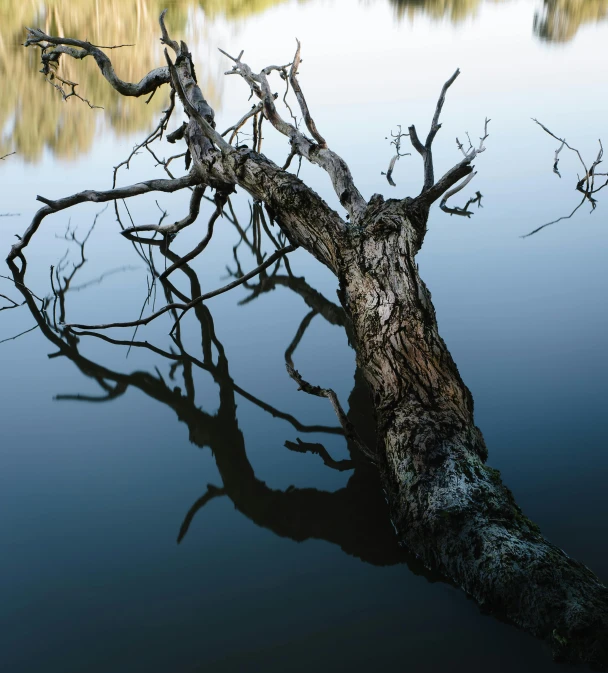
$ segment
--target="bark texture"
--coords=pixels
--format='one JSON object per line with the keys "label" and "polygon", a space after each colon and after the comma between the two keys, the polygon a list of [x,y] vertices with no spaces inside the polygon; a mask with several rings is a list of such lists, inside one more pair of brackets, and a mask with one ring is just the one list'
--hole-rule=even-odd
{"label": "bark texture", "polygon": [[[110,84],[128,96],[148,92],[154,82],[169,82],[190,120],[182,131],[192,166],[183,186],[205,185],[225,194],[239,186],[264,205],[292,244],[303,247],[334,272],[340,283],[340,301],[349,319],[358,365],[371,391],[376,415],[378,460],[399,538],[427,567],[436,569],[475,598],[481,605],[552,643],[559,657],[582,660],[604,670],[608,664],[608,590],[588,568],[573,560],[543,537],[538,528],[523,515],[497,471],[485,465],[487,450],[480,430],[475,426],[472,397],[440,335],[430,294],[418,272],[415,257],[423,242],[430,205],[444,196],[443,203],[469,181],[474,158],[484,150],[488,120],[479,147],[462,150],[464,158],[436,181],[431,152],[447,90],[458,76],[458,70],[443,86],[427,139],[423,143],[412,125],[408,135],[424,162],[424,187],[417,197],[385,201],[379,194],[365,202],[344,160],[330,149],[312,119],[297,78],[300,59],[300,45],[292,64],[268,67],[256,74],[237,56],[229,74],[241,76],[260,105],[252,114],[261,115],[290,141],[290,158],[298,154],[324,169],[350,221],[344,219],[300,179],[254,149],[230,144],[215,129],[214,114],[197,84],[193,63],[186,45],[170,40],[161,19],[162,41],[174,51],[174,62],[166,50],[167,67],[153,72],[136,85],[115,81],[109,62],[86,43],[31,32],[27,42],[43,47],[43,60],[92,55]],[[280,72],[293,88],[311,138],[280,116],[268,78],[272,72]],[[85,199],[80,195],[46,203],[23,239],[14,245],[9,258],[22,257],[22,250],[46,215]],[[169,181],[158,181],[86,196],[90,200],[110,200],[158,189],[170,191]],[[231,467],[227,462],[221,469],[230,490]],[[239,508],[247,505],[234,496]],[[253,480],[251,488],[262,488]]]}

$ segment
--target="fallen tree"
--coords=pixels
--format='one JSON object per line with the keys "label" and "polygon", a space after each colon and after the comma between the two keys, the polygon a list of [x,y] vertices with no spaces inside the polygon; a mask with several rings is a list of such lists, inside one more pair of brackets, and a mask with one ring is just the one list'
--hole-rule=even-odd
{"label": "fallen tree", "polygon": [[[161,16],[160,25],[167,63],[133,84],[119,79],[103,49],[84,41],[50,36],[29,28],[26,46],[41,47],[43,75],[53,83],[60,58],[93,58],[109,84],[124,96],[152,95],[162,84],[171,86],[171,103],[156,130],[140,147],[162,137],[178,99],[190,120],[166,138],[171,142],[185,140],[188,174],[181,178],[149,181],[105,191],[87,191],[57,200],[38,197],[44,204],[8,257],[9,265],[22,281],[26,263],[23,251],[46,216],[84,202],[106,202],[155,191],[168,192],[192,188],[190,211],[180,222],[128,228],[122,232],[131,240],[152,242],[142,236],[150,230],[166,248],[178,231],[196,221],[205,189],[213,189],[218,216],[237,185],[250,194],[280,228],[284,239],[273,256],[222,289],[171,303],[150,316],[125,323],[72,326],[90,329],[144,325],[162,313],[175,313],[175,329],[185,313],[217,295],[247,281],[299,246],[305,249],[334,273],[339,281],[339,299],[347,317],[358,366],[370,389],[376,417],[377,444],[365,447],[348,422],[333,391],[311,386],[291,367],[291,373],[304,391],[330,398],[348,438],[377,464],[384,482],[399,540],[427,567],[438,571],[460,586],[483,607],[551,642],[558,657],[584,661],[599,668],[608,666],[608,590],[591,571],[545,539],[536,525],[523,515],[497,471],[486,465],[487,449],[473,416],[473,401],[439,332],[430,294],[419,275],[415,257],[424,241],[430,206],[438,200],[442,206],[471,180],[474,158],[485,149],[488,119],[478,147],[458,145],[464,158],[436,180],[432,150],[446,93],[458,76],[458,70],[443,86],[427,137],[422,141],[413,125],[407,135],[424,163],[423,189],[415,198],[385,199],[377,193],[367,202],[358,190],[346,162],[329,148],[313,119],[299,83],[300,45],[291,64],[267,67],[256,74],[242,59],[243,53],[231,58],[233,74],[241,77],[258,103],[222,135],[215,129],[215,114],[196,82],[194,65],[186,44],[170,39]],[[288,169],[295,156],[309,160],[326,171],[345,213],[344,218]],[[280,114],[269,78],[277,73],[296,98],[308,136]],[[283,168],[260,153],[263,120],[288,139],[291,151]],[[251,120],[254,147],[238,145],[239,129]],[[203,252],[213,232],[213,217],[203,240],[185,261]],[[165,279],[181,263],[178,259],[163,275]]]}

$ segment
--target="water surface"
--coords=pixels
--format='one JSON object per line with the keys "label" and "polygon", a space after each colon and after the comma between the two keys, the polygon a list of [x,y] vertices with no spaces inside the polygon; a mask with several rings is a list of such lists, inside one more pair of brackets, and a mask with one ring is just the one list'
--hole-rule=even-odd
{"label": "water surface", "polygon": [[[556,671],[545,645],[481,612],[462,592],[428,573],[396,546],[375,473],[361,460],[350,470],[331,469],[316,455],[288,450],[284,442],[321,442],[335,461],[350,459],[329,404],[300,393],[286,374],[284,355],[302,324],[306,329],[292,357],[307,380],[334,388],[364,433],[371,433],[369,406],[339,313],[333,277],[299,250],[289,258],[294,281],[283,265],[259,293],[243,287],[208,303],[208,310],[183,321],[183,348],[207,367],[83,336],[77,344],[62,337],[62,327],[37,329],[0,345],[1,470],[0,641],[4,670],[16,673],[250,671],[367,671],[399,666],[412,671]],[[398,161],[391,188],[382,175],[393,153],[386,136],[400,124],[427,129],[440,87],[457,66],[463,71],[449,95],[435,152],[440,169],[458,160],[455,137],[480,136],[485,116],[492,118],[486,151],[476,162],[478,176],[462,194],[462,203],[478,189],[484,197],[470,220],[433,211],[419,263],[437,310],[440,329],[476,401],[476,418],[489,446],[491,465],[500,469],[523,509],[553,541],[608,581],[605,417],[607,237],[604,199],[526,239],[519,236],[571,212],[578,203],[576,156],[561,153],[561,179],[551,171],[556,143],[529,119],[535,116],[594,160],[598,137],[606,138],[606,2],[404,2],[374,1],[238,2],[170,2],[169,21],[173,34],[189,41],[204,91],[217,109],[218,127],[228,127],[249,108],[245,84],[222,74],[228,67],[217,46],[237,53],[242,47],[253,68],[291,60],[297,36],[303,43],[302,83],[321,133],[349,163],[363,195],[406,196],[420,190],[421,164],[415,155]],[[136,79],[163,60],[155,20],[165,2],[2,2],[0,6],[1,154],[17,152],[0,163],[0,214],[0,246],[4,254],[38,208],[34,196],[58,197],[87,188],[108,189],[113,168],[154,125],[167,100],[159,92],[149,104],[115,98],[91,64],[68,64],[82,94],[105,110],[92,110],[73,98],[64,103],[38,72],[36,53],[17,46],[27,24],[108,44],[137,43],[137,47],[112,52],[123,77]],[[148,301],[150,272],[137,250],[121,237],[112,205],[99,218],[85,246],[85,259],[63,296],[66,322],[127,321],[165,301],[160,286]],[[54,290],[62,288],[81,252],[66,230],[82,241],[100,209],[90,205],[48,218],[28,248],[28,285],[39,297],[52,296],[50,266],[55,268]],[[204,292],[222,285],[236,268],[233,249],[242,236],[225,218],[204,255],[191,264]],[[177,220],[187,211],[188,194],[138,198],[128,206],[135,224],[158,221],[161,207]],[[0,312],[0,341],[38,325],[30,306]],[[163,174],[143,152],[118,179],[125,184]],[[139,330],[136,337],[169,351],[170,316]],[[194,247],[214,206],[205,204],[200,225],[180,234],[173,247],[180,254]],[[335,206],[325,174],[303,164],[301,176]],[[286,143],[266,128],[263,152],[280,162],[287,154]],[[257,256],[243,241],[236,252],[243,271],[255,267]],[[249,203],[242,193],[232,201],[240,223],[249,223]],[[10,281],[0,277],[0,293],[23,300]],[[193,278],[175,273],[177,288],[189,293]],[[176,148],[163,143],[158,156],[169,158]],[[112,337],[129,340],[134,333],[114,331]],[[272,251],[272,242],[264,234],[262,249]]]}

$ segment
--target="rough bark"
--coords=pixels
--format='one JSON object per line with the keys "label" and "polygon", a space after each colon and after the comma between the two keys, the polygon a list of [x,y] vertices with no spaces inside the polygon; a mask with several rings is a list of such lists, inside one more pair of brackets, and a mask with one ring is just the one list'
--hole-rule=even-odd
{"label": "rough bark", "polygon": [[429,291],[420,278],[413,258],[422,224],[417,213],[404,213],[401,204],[388,202],[352,240],[357,244],[346,253],[339,272],[342,302],[352,319],[358,361],[373,394],[379,442],[385,459],[383,470],[394,522],[400,539],[425,565],[444,573],[487,609],[552,642],[557,657],[581,659],[600,668],[606,668],[608,648],[608,590],[591,571],[545,539],[536,525],[523,515],[497,471],[485,465],[487,451],[481,432],[474,424],[473,401],[439,333]]}
{"label": "rough bark", "polygon": [[[175,64],[166,52],[170,82],[190,119],[183,134],[193,164],[186,184],[205,185],[226,193],[238,185],[264,204],[293,245],[302,246],[335,273],[340,285],[340,301],[352,323],[352,336],[359,366],[372,392],[377,422],[377,450],[399,539],[429,567],[440,571],[488,609],[552,643],[558,656],[586,661],[599,668],[608,666],[608,591],[592,572],[547,541],[522,513],[496,471],[486,466],[487,450],[481,433],[474,423],[472,398],[439,334],[430,294],[419,276],[415,258],[423,242],[430,205],[472,173],[472,160],[483,150],[488,126],[478,148],[462,149],[464,158],[435,182],[432,150],[447,89],[458,76],[458,71],[444,84],[427,140],[422,144],[413,125],[409,129],[410,140],[425,162],[423,191],[415,198],[385,201],[379,194],[364,202],[343,159],[329,149],[312,121],[299,83],[294,88],[313,141],[279,116],[267,76],[275,70],[287,74],[287,66],[271,66],[256,74],[237,56],[231,73],[242,77],[262,105],[260,111],[276,130],[288,137],[292,151],[324,168],[340,201],[351,217],[348,223],[300,180],[255,150],[231,145],[214,129],[214,115],[197,84],[187,45],[171,41],[161,21],[163,40],[175,53]],[[119,90],[133,96],[149,86],[113,82],[107,63],[85,43],[46,36],[31,32],[27,43],[49,43],[57,57],[94,55],[106,79]],[[47,202],[47,210],[35,221],[37,227],[45,215],[71,203],[69,199]],[[32,233],[13,247],[9,259],[20,256]],[[294,81],[299,60],[299,47],[289,76]],[[150,182],[133,190],[136,194],[156,188]],[[141,80],[167,79],[165,70]],[[112,198],[111,192],[105,192],[102,200]]]}

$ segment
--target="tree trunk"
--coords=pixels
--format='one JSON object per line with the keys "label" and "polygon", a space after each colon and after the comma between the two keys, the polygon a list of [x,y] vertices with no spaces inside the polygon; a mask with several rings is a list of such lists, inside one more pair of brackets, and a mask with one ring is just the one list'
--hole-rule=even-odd
{"label": "tree trunk", "polygon": [[382,470],[393,518],[400,540],[427,566],[438,570],[461,586],[479,604],[552,643],[559,658],[580,658],[599,667],[606,666],[608,647],[608,591],[590,570],[544,539],[536,525],[526,518],[501,480],[498,471],[485,465],[487,450],[480,431],[473,422],[473,399],[439,333],[430,294],[419,275],[415,259],[424,222],[420,213],[404,213],[400,203],[387,202],[353,236],[353,246],[344,253],[339,272],[342,303],[352,319],[358,363],[372,391],[376,413]]}

